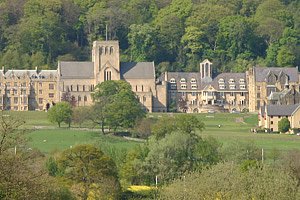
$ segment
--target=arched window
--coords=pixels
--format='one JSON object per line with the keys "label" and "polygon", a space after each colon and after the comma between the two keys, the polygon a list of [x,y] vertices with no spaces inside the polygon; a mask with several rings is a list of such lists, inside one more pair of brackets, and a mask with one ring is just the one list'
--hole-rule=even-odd
{"label": "arched window", "polygon": [[105,50],[105,54],[108,54],[109,50],[109,49],[106,45]]}
{"label": "arched window", "polygon": [[113,54],[113,47],[111,45],[110,50],[110,54]]}

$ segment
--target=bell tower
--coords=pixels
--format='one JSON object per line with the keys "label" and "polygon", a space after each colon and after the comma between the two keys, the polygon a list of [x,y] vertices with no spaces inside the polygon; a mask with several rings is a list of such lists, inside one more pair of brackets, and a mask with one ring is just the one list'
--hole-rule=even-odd
{"label": "bell tower", "polygon": [[92,60],[94,63],[94,71],[95,85],[104,81],[111,80],[120,80],[120,69],[119,48],[119,42],[117,41],[94,41],[93,44],[92,56]]}
{"label": "bell tower", "polygon": [[201,80],[208,81],[212,81],[212,63],[207,59],[204,60],[204,61],[200,63],[200,72]]}

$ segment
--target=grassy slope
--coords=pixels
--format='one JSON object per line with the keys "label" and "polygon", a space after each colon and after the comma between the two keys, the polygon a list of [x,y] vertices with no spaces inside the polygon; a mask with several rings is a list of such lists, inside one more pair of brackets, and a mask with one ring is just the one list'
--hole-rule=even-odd
{"label": "grassy slope", "polygon": [[[231,141],[239,140],[237,141],[254,141],[259,147],[267,149],[276,148],[282,150],[286,150],[295,148],[300,149],[300,137],[293,135],[265,134],[254,134],[250,132],[250,129],[256,126],[257,122],[257,115],[253,114],[235,114],[224,113],[220,114],[197,114],[196,116],[200,118],[204,122],[206,126],[205,130],[200,134],[204,136],[211,136],[215,137],[222,142],[224,146],[228,145]],[[83,143],[94,143],[98,144],[104,148],[116,147],[117,149],[130,148],[138,143],[111,136],[103,136],[95,132],[70,130],[66,129],[52,129],[50,130],[38,130],[29,134],[32,139],[30,143],[31,147],[36,147],[40,149],[44,152],[49,152],[56,149],[59,150],[64,149],[76,144]],[[18,116],[26,121],[26,127],[40,126],[55,127],[57,126],[47,121],[47,113],[43,112],[10,112],[6,114]],[[150,114],[150,116],[158,117],[163,114]],[[220,123],[221,128],[217,128]],[[47,140],[47,143],[42,141]]]}

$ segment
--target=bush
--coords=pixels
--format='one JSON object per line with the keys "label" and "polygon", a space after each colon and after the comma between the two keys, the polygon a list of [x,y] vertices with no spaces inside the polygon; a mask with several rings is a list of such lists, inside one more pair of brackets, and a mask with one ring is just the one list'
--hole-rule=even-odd
{"label": "bush", "polygon": [[290,126],[290,120],[289,122],[288,118],[282,118],[278,123],[278,130],[283,133],[287,132],[289,130]]}

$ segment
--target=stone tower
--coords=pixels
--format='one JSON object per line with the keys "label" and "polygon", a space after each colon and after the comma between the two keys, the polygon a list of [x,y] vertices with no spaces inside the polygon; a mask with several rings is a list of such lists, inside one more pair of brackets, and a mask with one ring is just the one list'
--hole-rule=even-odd
{"label": "stone tower", "polygon": [[212,63],[207,59],[204,60],[204,61],[200,63],[200,72],[201,80],[207,82],[213,81],[212,80]]}
{"label": "stone tower", "polygon": [[94,71],[95,85],[104,81],[109,80],[120,80],[120,69],[119,48],[119,42],[117,41],[94,41],[93,44],[92,56],[92,60],[94,63]]}

